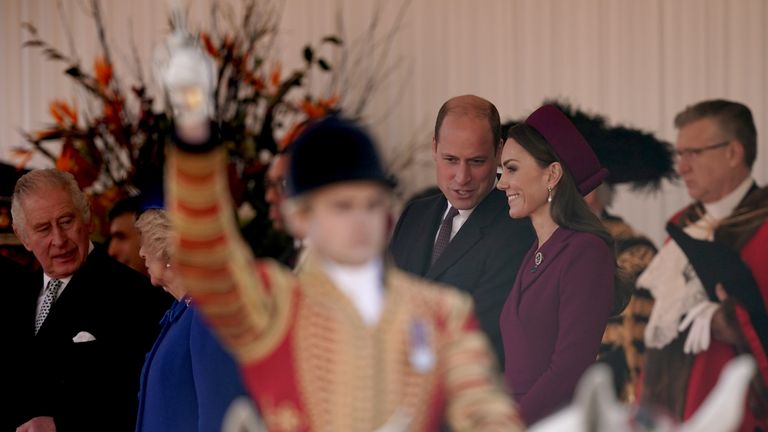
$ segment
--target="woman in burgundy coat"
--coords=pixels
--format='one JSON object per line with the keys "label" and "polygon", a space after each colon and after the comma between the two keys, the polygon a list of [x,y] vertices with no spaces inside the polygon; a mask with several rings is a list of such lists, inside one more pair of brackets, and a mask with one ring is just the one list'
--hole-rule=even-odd
{"label": "woman in burgundy coat", "polygon": [[529,116],[526,121],[511,128],[501,155],[503,171],[497,187],[506,193],[511,218],[530,217],[538,239],[526,256],[502,311],[500,324],[505,354],[505,379],[519,405],[524,419],[531,424],[552,413],[570,401],[578,380],[584,371],[595,361],[608,318],[614,304],[614,280],[616,264],[612,239],[595,215],[590,210],[582,197],[598,186],[607,174],[587,142],[565,115],[552,105],[544,105]]}

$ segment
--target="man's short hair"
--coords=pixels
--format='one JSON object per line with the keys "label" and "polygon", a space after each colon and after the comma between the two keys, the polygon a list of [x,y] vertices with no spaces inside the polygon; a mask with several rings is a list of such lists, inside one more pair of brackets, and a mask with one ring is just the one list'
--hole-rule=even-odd
{"label": "man's short hair", "polygon": [[140,212],[141,198],[138,196],[131,197],[125,198],[116,203],[110,210],[108,214],[108,220],[111,222],[118,217],[127,214],[133,214],[137,217]]}
{"label": "man's short hair", "polygon": [[704,118],[711,118],[715,120],[723,132],[729,135],[731,139],[735,138],[743,145],[745,164],[751,169],[756,159],[757,147],[757,132],[751,111],[746,105],[728,100],[717,99],[703,101],[687,107],[675,117],[674,123],[676,128],[681,128],[686,125]]}
{"label": "man's short hair", "polygon": [[26,236],[26,216],[21,206],[21,201],[43,188],[59,188],[68,191],[76,210],[79,211],[86,223],[90,222],[90,205],[87,197],[79,187],[73,175],[69,173],[50,168],[51,169],[39,169],[31,171],[20,178],[16,183],[13,194],[11,212],[14,225],[16,229],[22,236]]}
{"label": "man's short hair", "polygon": [[445,118],[448,114],[457,112],[472,115],[481,118],[487,119],[493,136],[494,143],[494,149],[498,149],[502,140],[500,116],[496,107],[489,101],[480,97],[472,95],[464,95],[452,98],[445,102],[441,107],[438,113],[435,125],[434,136],[435,142],[439,141],[439,131]]}

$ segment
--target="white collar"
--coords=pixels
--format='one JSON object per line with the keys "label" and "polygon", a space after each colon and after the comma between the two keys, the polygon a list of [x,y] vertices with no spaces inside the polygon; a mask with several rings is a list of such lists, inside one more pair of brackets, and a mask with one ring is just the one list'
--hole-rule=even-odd
{"label": "white collar", "polygon": [[[468,219],[477,206],[470,209],[461,210],[457,208],[458,214],[454,219],[454,221],[459,220],[464,220]],[[444,219],[452,205],[449,201],[442,215],[441,220]]]}
{"label": "white collar", "polygon": [[707,214],[708,215],[717,220],[722,220],[732,213],[745,196],[754,182],[752,177],[748,176],[742,183],[724,197],[717,201],[711,203],[703,204]]}
{"label": "white collar", "polygon": [[[62,283],[60,288],[59,289],[59,294],[72,278],[74,276],[72,275],[66,277],[57,279]],[[48,284],[53,278],[48,275],[44,273],[44,282],[43,286],[44,288],[48,286]]]}
{"label": "white collar", "polygon": [[364,322],[371,327],[377,324],[383,305],[383,262],[381,257],[376,257],[368,262],[358,266],[343,265],[326,259],[322,261],[325,272],[337,288],[347,296],[358,311]]}

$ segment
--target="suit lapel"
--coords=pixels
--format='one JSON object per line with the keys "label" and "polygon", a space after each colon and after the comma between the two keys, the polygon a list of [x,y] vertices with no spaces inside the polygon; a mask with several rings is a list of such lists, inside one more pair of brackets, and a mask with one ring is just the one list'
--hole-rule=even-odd
{"label": "suit lapel", "polygon": [[535,248],[528,254],[520,269],[522,282],[521,287],[521,293],[525,292],[527,288],[533,285],[541,275],[545,274],[550,266],[562,252],[566,247],[571,234],[570,232],[563,228],[558,228],[540,250],[542,253],[542,261],[535,271],[532,270],[534,267]]}
{"label": "suit lapel", "polygon": [[[38,336],[47,334],[50,330],[45,330],[56,323],[54,328],[59,329],[65,328],[67,323],[71,322],[73,317],[78,314],[73,312],[90,309],[90,305],[97,302],[95,294],[96,290],[96,282],[91,279],[94,272],[100,272],[103,267],[103,257],[105,256],[100,249],[95,249],[89,253],[84,264],[75,272],[63,291],[62,291],[53,305],[49,313],[38,332]],[[42,289],[42,282],[40,282],[40,289]]]}
{"label": "suit lapel", "polygon": [[415,233],[414,243],[415,247],[411,249],[411,256],[409,261],[416,263],[413,268],[414,272],[420,275],[425,276],[430,269],[430,264],[432,251],[437,233],[444,213],[447,207],[447,201],[442,194],[434,199],[431,206],[425,216],[425,221],[424,228]]}
{"label": "suit lapel", "polygon": [[[494,189],[486,197],[475,209],[456,235],[451,241],[443,253],[429,269],[425,276],[428,279],[435,279],[453,265],[486,235],[485,229],[498,215],[493,210],[498,207],[496,202],[504,197],[503,193]],[[431,242],[434,244],[435,229]],[[432,248],[429,248],[431,256]],[[437,225],[441,223],[438,220]]]}

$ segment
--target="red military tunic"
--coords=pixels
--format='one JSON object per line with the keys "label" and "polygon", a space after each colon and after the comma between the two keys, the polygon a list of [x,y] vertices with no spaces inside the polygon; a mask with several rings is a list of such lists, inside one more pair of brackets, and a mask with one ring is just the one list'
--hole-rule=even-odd
{"label": "red military tunic", "polygon": [[493,372],[493,358],[484,335],[477,328],[469,296],[408,275],[390,267],[384,271],[384,304],[378,324],[372,327],[365,324],[349,298],[333,285],[315,258],[310,257],[297,276],[272,261],[255,261],[240,237],[232,217],[225,167],[226,154],[221,150],[200,154],[187,154],[175,149],[169,156],[169,207],[178,233],[177,270],[205,317],[239,362],[249,390],[270,431],[371,431],[386,425],[401,424],[400,430],[436,430],[445,417],[454,430],[519,430],[520,423],[510,399],[501,389]]}

